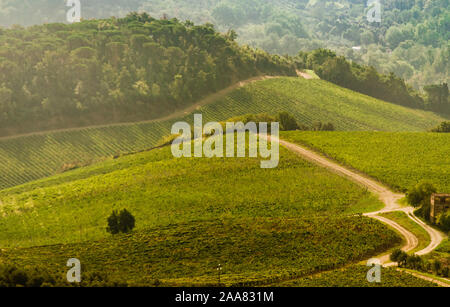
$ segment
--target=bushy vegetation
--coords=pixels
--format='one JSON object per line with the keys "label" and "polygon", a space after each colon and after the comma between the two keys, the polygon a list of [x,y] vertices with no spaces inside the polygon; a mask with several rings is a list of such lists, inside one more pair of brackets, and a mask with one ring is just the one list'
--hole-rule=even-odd
{"label": "bushy vegetation", "polygon": [[409,255],[405,252],[401,250],[397,249],[392,252],[393,253],[389,256],[392,261],[397,263],[399,267],[422,271],[444,277],[449,277],[449,273],[450,267],[448,264],[443,264],[440,260],[434,259],[436,260],[429,261],[424,257],[416,255]]}
{"label": "bushy vegetation", "polygon": [[[430,113],[405,108],[377,100],[339,87],[321,80],[306,80],[298,78],[275,78],[270,80],[258,81],[231,92],[223,97],[219,97],[195,112],[204,114],[204,121],[223,121],[232,117],[250,114],[288,112],[301,125],[311,127],[318,121],[334,123],[335,130],[425,131],[441,122],[443,118]],[[118,156],[122,154],[147,150],[157,145],[163,136],[170,134],[170,128],[173,122],[180,120],[192,122],[193,118],[191,113],[186,116],[164,121],[138,123],[129,125],[115,125],[103,127],[48,133],[0,140],[0,189],[21,184],[92,163],[105,158]]]}
{"label": "bushy vegetation", "polygon": [[371,283],[367,281],[367,273],[370,268],[362,265],[353,265],[353,266],[322,273],[290,281],[273,284],[273,286],[290,287],[436,287],[435,284],[402,272],[397,271],[393,268],[381,268],[381,283]]}
{"label": "bushy vegetation", "polygon": [[[309,146],[344,164],[348,165],[365,173],[398,190],[406,192],[421,181],[426,181],[435,186],[437,191],[444,193],[450,190],[450,169],[448,165],[448,154],[450,150],[450,135],[446,134],[424,133],[413,133],[401,132],[397,133],[383,132],[336,132],[330,133],[324,132],[320,133],[302,132],[281,132],[281,138]],[[419,197],[417,204],[424,198]]]}
{"label": "bushy vegetation", "polygon": [[408,190],[406,198],[409,204],[415,207],[419,207],[419,209],[415,212],[419,215],[425,220],[430,221],[431,199],[431,195],[437,192],[436,187],[431,183],[426,181],[422,181]]}
{"label": "bushy vegetation", "polygon": [[[65,278],[66,275],[61,265],[53,267],[48,266],[48,263],[42,263],[36,262],[31,265],[25,261],[24,261],[19,264],[0,264],[0,288],[9,287],[73,287],[77,286],[86,287],[122,287],[127,286],[125,279],[119,282],[115,280],[111,280],[104,270],[100,271],[83,272],[83,277],[80,283],[69,283]],[[12,259],[13,261],[17,261],[17,259]]]}
{"label": "bushy vegetation", "polygon": [[58,281],[46,271],[42,271],[38,269],[26,270],[19,268],[13,265],[8,265],[2,264],[0,267],[0,287],[35,287],[56,286]]}
{"label": "bushy vegetation", "polygon": [[2,261],[13,259],[21,265],[38,266],[43,264],[54,274],[66,270],[65,263],[69,257],[76,257],[82,261],[83,266],[82,277],[93,272],[107,272],[111,280],[126,281],[131,285],[192,286],[210,286],[218,284],[216,267],[219,262],[223,265],[221,284],[228,286],[256,286],[299,277],[321,271],[339,267],[349,262],[355,262],[383,251],[399,243],[400,239],[395,233],[380,223],[370,218],[353,216],[349,217],[306,215],[300,218],[271,218],[267,217],[225,218],[177,223],[138,231],[134,233],[107,237],[99,241],[89,241],[77,244],[66,244],[7,250],[0,255]]}
{"label": "bushy vegetation", "polygon": [[123,233],[129,233],[135,226],[135,219],[133,215],[125,209],[123,209],[120,213],[116,210],[113,210],[112,214],[109,216],[107,220],[108,224],[107,229],[106,229],[108,233],[114,234]]}
{"label": "bushy vegetation", "polygon": [[[245,124],[252,122],[256,123],[265,122],[267,123],[278,122],[280,131],[291,131],[295,130],[312,131],[334,131],[335,129],[333,123],[323,123],[319,121],[313,122],[311,126],[302,123],[297,121],[296,118],[289,113],[285,111],[279,113],[275,115],[271,115],[266,113],[254,114],[245,114],[247,115],[233,117],[225,121],[228,122],[241,122]],[[222,124],[225,129],[225,122],[222,122]]]}
{"label": "bushy vegetation", "polygon": [[27,132],[157,118],[166,115],[203,97],[224,88],[237,81],[261,74],[295,75],[295,67],[284,58],[247,47],[239,47],[229,35],[218,34],[211,24],[200,25],[176,20],[156,19],[146,14],[133,13],[124,18],[85,21],[70,25],[60,23],[48,24],[24,29],[19,27],[1,30],[0,43],[0,136]]}
{"label": "bushy vegetation", "polygon": [[443,122],[437,127],[431,130],[431,132],[446,133],[450,133],[450,122],[448,121],[444,121],[446,122]]}
{"label": "bushy vegetation", "polygon": [[449,232],[450,232],[450,211],[446,211],[448,212],[441,213],[437,218],[437,225],[441,227],[444,231]]}

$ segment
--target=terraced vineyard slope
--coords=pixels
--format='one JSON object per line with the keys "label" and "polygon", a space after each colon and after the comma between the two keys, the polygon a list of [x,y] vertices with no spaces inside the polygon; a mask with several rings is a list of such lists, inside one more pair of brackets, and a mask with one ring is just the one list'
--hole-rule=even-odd
{"label": "terraced vineyard slope", "polygon": [[450,134],[442,133],[381,132],[282,132],[282,138],[311,147],[342,163],[360,171],[387,184],[397,190],[405,191],[415,185],[423,179],[433,183],[439,191],[446,192],[450,191]]}
{"label": "terraced vineyard slope", "polygon": [[[283,110],[289,111],[302,123],[309,124],[315,121],[331,121],[340,130],[423,131],[438,124],[444,119],[432,113],[410,109],[388,103],[342,88],[322,80],[307,80],[299,78],[284,77],[260,81],[249,84],[213,101],[196,111],[204,114],[205,120],[225,120],[233,116],[261,112],[276,113]],[[0,139],[0,189],[18,185],[90,163],[94,161],[123,153],[145,150],[153,147],[162,136],[169,134],[171,126],[175,119],[146,122],[124,125],[116,125],[30,135],[21,137]],[[177,120],[192,120],[192,111]]]}

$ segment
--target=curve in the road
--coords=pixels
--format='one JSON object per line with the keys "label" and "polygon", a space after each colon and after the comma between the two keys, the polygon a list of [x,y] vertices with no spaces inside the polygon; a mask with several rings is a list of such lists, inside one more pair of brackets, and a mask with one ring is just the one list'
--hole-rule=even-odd
{"label": "curve in the road", "polygon": [[[423,255],[431,252],[440,244],[445,237],[444,234],[431,227],[416,217],[413,213],[414,207],[402,207],[398,204],[398,200],[404,197],[404,195],[392,191],[380,183],[327,159],[319,154],[311,150],[295,144],[277,138],[280,145],[300,155],[305,159],[328,169],[339,175],[343,176],[357,183],[366,187],[372,192],[376,194],[385,205],[383,209],[379,211],[363,214],[376,219],[390,226],[395,229],[406,239],[406,243],[402,248],[403,251],[407,252],[412,250],[418,246],[418,240],[416,236],[406,229],[393,221],[384,217],[377,214],[394,211],[404,211],[408,217],[427,231],[430,236],[430,245],[414,254]],[[389,255],[385,255],[378,257],[386,267],[394,264],[389,262]]]}

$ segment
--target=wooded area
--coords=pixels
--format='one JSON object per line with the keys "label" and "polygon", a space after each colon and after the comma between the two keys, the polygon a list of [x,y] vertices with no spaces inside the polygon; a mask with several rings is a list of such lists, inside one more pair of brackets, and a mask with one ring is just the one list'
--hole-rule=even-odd
{"label": "wooded area", "polygon": [[215,31],[213,25],[207,24],[197,26],[188,21],[183,23],[177,20],[154,19],[146,14],[133,13],[122,19],[91,20],[69,25],[58,23],[30,27],[25,29],[18,27],[0,30],[0,119],[0,136],[33,131],[149,119],[169,114],[208,94],[224,88],[235,82],[260,74],[295,75],[295,67],[285,58],[247,47],[241,47],[233,41],[233,31],[224,36]]}

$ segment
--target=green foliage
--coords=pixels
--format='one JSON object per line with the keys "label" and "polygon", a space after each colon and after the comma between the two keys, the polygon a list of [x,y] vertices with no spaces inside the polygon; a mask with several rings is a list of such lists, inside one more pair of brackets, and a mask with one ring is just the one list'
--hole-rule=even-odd
{"label": "green foliage", "polygon": [[394,262],[397,262],[399,266],[406,264],[406,261],[408,257],[408,254],[400,249],[397,249],[393,251],[390,256],[390,260]]}
{"label": "green foliage", "polygon": [[[187,106],[209,94],[217,92],[237,81],[262,74],[275,75],[295,75],[295,69],[290,60],[248,47],[240,47],[234,40],[235,36],[223,35],[215,31],[211,24],[193,25],[180,22],[176,19],[160,20],[141,14],[131,13],[125,17],[100,20],[87,20],[71,25],[45,25],[26,28],[5,29],[0,37],[0,130],[0,137],[29,132],[121,122],[129,122],[160,117]],[[52,27],[61,28],[54,32]]]}
{"label": "green foliage", "polygon": [[[258,81],[236,90],[223,97],[219,97],[194,113],[203,113],[204,121],[223,121],[232,117],[250,114],[288,112],[301,126],[312,127],[315,121],[332,122],[337,130],[425,131],[446,119],[430,113],[410,109],[387,103],[342,88],[322,80],[307,80],[299,78],[274,78],[268,80]],[[193,117],[191,113],[169,120],[136,123],[128,125],[117,125],[46,133],[14,138],[0,139],[0,189],[21,184],[55,174],[73,166],[82,166],[105,158],[118,156],[125,153],[147,150],[161,144],[157,142],[164,136],[169,135],[172,123],[179,120],[192,122]]]}
{"label": "green foliage", "polygon": [[307,132],[281,132],[281,138],[309,146],[344,164],[352,167],[382,182],[399,191],[405,191],[422,181],[426,181],[434,185],[439,192],[445,192],[450,190],[450,168],[446,167],[448,163],[448,153],[450,149],[450,135],[446,134],[426,133],[392,132],[323,132],[319,133]]}
{"label": "green foliage", "polygon": [[442,229],[448,232],[449,230],[450,232],[450,211],[448,211],[443,213],[442,213],[438,216],[437,223]]}
{"label": "green foliage", "polygon": [[450,121],[446,121],[444,122],[443,122],[437,127],[431,130],[431,132],[445,133],[449,133],[450,131]]}
{"label": "green foliage", "polygon": [[284,131],[295,130],[299,129],[299,126],[295,118],[287,112],[279,112],[277,116],[277,120],[280,124],[280,130]]}
{"label": "green foliage", "polygon": [[[134,0],[130,1],[116,0],[98,0],[83,4],[83,17],[87,19],[96,18],[108,18],[112,16],[123,16],[124,12],[145,11],[155,17],[167,16],[191,20],[197,23],[212,22],[224,33],[233,28],[239,36],[239,42],[263,49],[272,53],[296,55],[299,50],[309,51],[322,47],[330,48],[358,63],[374,66],[381,72],[388,74],[392,71],[418,88],[427,84],[436,84],[448,81],[449,69],[449,28],[450,14],[448,8],[448,0],[425,1],[421,0],[396,0],[383,3],[382,23],[372,23],[367,21],[367,1],[340,0],[328,1],[323,0],[319,1],[299,0],[294,1],[278,0],[267,1],[249,0],[244,1],[226,0],[191,1],[187,0]],[[9,0],[3,0],[0,6],[0,25],[20,24],[24,25],[41,24],[45,22],[65,22],[67,9],[62,2],[58,5],[49,0],[36,0],[31,3]],[[63,24],[48,25],[49,30],[63,35],[65,28]],[[113,36],[116,30],[113,25],[103,25]],[[362,46],[361,50],[357,51],[352,50],[352,46]]]}
{"label": "green foliage", "polygon": [[[48,272],[37,269],[25,270],[13,265],[6,264],[2,264],[0,267],[0,287],[42,287],[55,286],[57,285],[57,281],[54,276],[51,276]],[[58,282],[62,282],[59,279]]]}
{"label": "green foliage", "polygon": [[413,187],[409,189],[409,190],[406,197],[409,204],[410,203],[412,206],[417,207],[421,205],[429,205],[430,203],[431,196],[432,194],[437,192],[437,190],[435,186],[431,183],[426,181],[422,181]]}
{"label": "green foliage", "polygon": [[409,255],[401,250],[397,249],[392,252],[390,256],[390,261],[397,262],[399,267],[415,270],[421,271],[427,273],[432,273],[432,274],[444,277],[448,277],[449,268],[448,257],[442,262],[441,260],[433,257],[425,256],[420,256],[413,254]]}
{"label": "green foliage", "polygon": [[[127,286],[126,280],[117,281],[110,278],[106,272],[102,269],[98,271],[92,270],[82,273],[82,278],[81,283],[68,283],[66,279],[65,269],[62,262],[58,265],[51,267],[48,262],[36,262],[31,265],[27,261],[19,262],[21,264],[12,264],[4,263],[0,264],[0,288],[7,287],[74,287],[78,286],[85,287],[122,287]],[[17,258],[11,260],[17,262]]]}
{"label": "green foliage", "polygon": [[[427,108],[431,110],[437,111],[446,112],[450,114],[450,100],[449,91],[447,83],[443,83],[442,85],[435,85],[425,86],[424,89],[427,95]],[[450,131],[450,126],[447,122],[447,127],[442,127],[448,129],[447,132]],[[446,131],[441,131],[444,132]]]}
{"label": "green foliage", "polygon": [[291,287],[436,287],[437,285],[431,282],[418,278],[406,273],[397,271],[395,268],[381,268],[381,283],[371,283],[367,281],[367,272],[369,268],[367,266],[357,265],[353,265],[342,269],[338,269],[331,271],[290,281],[272,284],[272,286]]}
{"label": "green foliage", "polygon": [[129,233],[135,226],[135,220],[134,216],[125,209],[123,209],[119,214],[117,210],[113,210],[112,214],[108,217],[107,221],[108,223],[107,232],[112,234],[125,233]]}
{"label": "green foliage", "polygon": [[[396,77],[393,73],[386,75],[379,74],[372,66],[364,66],[349,62],[343,57],[337,57],[335,53],[324,49],[319,49],[310,53],[307,57],[305,67],[315,70],[320,78],[327,80],[335,84],[360,92],[379,99],[406,106],[425,109],[426,108],[424,100],[410,87],[400,78]],[[436,111],[445,112],[450,104],[445,97],[445,102],[443,101],[438,104],[429,101],[428,104],[434,106],[428,108]],[[304,61],[305,53],[301,52],[298,56],[300,62]]]}
{"label": "green foliage", "polygon": [[333,124],[331,123],[314,122],[311,130],[314,131],[334,131],[335,129]]}
{"label": "green foliage", "polygon": [[119,236],[112,236],[96,241],[4,250],[0,256],[0,261],[16,260],[20,265],[25,264],[34,267],[45,263],[45,267],[53,274],[66,270],[65,263],[69,257],[76,257],[83,260],[82,280],[96,272],[108,272],[109,279],[120,283],[127,281],[130,286],[146,286],[158,284],[162,286],[211,286],[217,284],[217,263],[221,263],[223,267],[221,281],[225,286],[256,286],[299,277],[326,270],[337,268],[347,263],[359,261],[385,250],[400,242],[400,238],[392,231],[382,224],[370,218],[353,216],[324,216],[307,214],[300,218],[283,218],[257,217],[212,219],[197,221],[188,221],[150,228]]}

